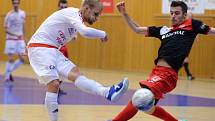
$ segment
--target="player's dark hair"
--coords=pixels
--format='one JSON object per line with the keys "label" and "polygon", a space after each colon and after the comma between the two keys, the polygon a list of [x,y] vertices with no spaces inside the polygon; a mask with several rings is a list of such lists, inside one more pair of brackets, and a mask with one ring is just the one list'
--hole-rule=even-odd
{"label": "player's dark hair", "polygon": [[169,6],[174,7],[178,7],[179,5],[182,9],[183,13],[187,13],[188,7],[185,2],[181,1],[172,1],[171,5]]}
{"label": "player's dark hair", "polygon": [[60,6],[61,2],[63,4],[67,4],[68,3],[67,0],[59,0],[58,2],[58,6]]}

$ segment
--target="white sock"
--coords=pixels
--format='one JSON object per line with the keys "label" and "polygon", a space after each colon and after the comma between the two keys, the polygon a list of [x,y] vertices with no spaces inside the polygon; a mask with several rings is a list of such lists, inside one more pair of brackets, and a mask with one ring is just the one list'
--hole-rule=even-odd
{"label": "white sock", "polygon": [[103,96],[105,97],[109,90],[109,87],[105,87],[99,83],[93,80],[91,80],[86,77],[82,75],[80,76],[76,79],[74,85],[75,83],[75,86],[82,90],[82,91],[87,92],[89,93],[98,95]]}
{"label": "white sock", "polygon": [[11,68],[11,72],[15,70],[19,67],[24,63],[24,61],[20,59],[17,59],[14,63],[12,67]]}
{"label": "white sock", "polygon": [[11,72],[12,72],[11,69],[13,65],[13,62],[8,62],[10,61],[6,62],[5,73],[5,79],[9,79]]}
{"label": "white sock", "polygon": [[45,103],[45,105],[48,111],[49,117],[51,121],[58,121],[58,101],[57,103],[58,94],[56,93],[46,92]]}

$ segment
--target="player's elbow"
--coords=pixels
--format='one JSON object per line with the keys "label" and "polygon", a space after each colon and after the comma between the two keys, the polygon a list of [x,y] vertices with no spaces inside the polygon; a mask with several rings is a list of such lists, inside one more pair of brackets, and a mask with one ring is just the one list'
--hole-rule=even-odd
{"label": "player's elbow", "polygon": [[135,29],[135,33],[139,34],[143,34],[146,35],[147,33],[146,29],[142,27],[138,27]]}
{"label": "player's elbow", "polygon": [[141,34],[141,31],[139,30],[135,30],[135,33],[140,34]]}
{"label": "player's elbow", "polygon": [[138,28],[135,30],[135,33],[140,34],[144,34],[144,30],[143,32],[142,29]]}

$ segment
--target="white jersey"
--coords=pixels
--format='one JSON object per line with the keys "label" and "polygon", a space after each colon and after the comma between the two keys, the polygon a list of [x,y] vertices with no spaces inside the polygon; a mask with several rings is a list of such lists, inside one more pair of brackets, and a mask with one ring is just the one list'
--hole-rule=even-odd
{"label": "white jersey", "polygon": [[34,34],[28,44],[33,43],[38,43],[47,44],[55,46],[59,48],[64,45],[69,41],[73,39],[73,38],[77,36],[77,32],[78,32],[83,36],[89,38],[104,38],[106,35],[107,34],[103,31],[95,29],[85,26],[82,20],[82,18],[80,14],[79,9],[70,7],[72,8],[66,8],[55,12],[45,20]]}
{"label": "white jersey", "polygon": [[[16,12],[13,10],[7,13],[6,18],[5,16],[4,27],[8,28],[7,29],[7,31],[9,31],[11,33],[15,34],[19,36],[22,36],[24,34],[23,29],[25,21],[25,16],[26,16],[24,11],[19,9],[18,12]],[[7,34],[6,37],[6,39],[18,39],[18,37],[16,36],[12,36],[14,35]]]}

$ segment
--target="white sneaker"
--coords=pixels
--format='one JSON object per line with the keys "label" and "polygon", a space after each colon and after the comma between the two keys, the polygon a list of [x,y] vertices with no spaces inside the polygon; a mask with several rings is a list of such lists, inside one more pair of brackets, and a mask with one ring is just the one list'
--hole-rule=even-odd
{"label": "white sneaker", "polygon": [[107,95],[106,94],[106,99],[107,99],[114,102],[116,101],[127,91],[129,84],[128,78],[124,78],[119,84],[111,86]]}

